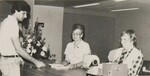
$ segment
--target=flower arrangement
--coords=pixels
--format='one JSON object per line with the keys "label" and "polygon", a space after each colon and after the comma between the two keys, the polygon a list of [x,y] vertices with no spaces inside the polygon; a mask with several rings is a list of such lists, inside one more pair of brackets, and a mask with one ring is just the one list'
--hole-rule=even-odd
{"label": "flower arrangement", "polygon": [[36,20],[34,30],[30,29],[27,29],[27,31],[24,37],[23,36],[22,46],[27,52],[28,53],[32,56],[37,59],[41,58],[44,59],[48,59],[50,56],[50,49],[48,44],[48,49],[45,45],[45,42],[46,38],[42,38],[42,28],[44,27],[44,23],[40,23],[37,21]]}

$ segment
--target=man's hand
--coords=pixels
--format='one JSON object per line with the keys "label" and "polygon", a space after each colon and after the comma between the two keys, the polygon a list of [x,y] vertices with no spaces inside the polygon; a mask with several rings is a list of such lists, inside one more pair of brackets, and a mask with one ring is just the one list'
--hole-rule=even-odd
{"label": "man's hand", "polygon": [[45,64],[41,61],[36,60],[34,63],[35,64],[37,68],[45,67]]}
{"label": "man's hand", "polygon": [[77,68],[76,64],[70,64],[66,66],[70,68],[68,69],[73,69]]}

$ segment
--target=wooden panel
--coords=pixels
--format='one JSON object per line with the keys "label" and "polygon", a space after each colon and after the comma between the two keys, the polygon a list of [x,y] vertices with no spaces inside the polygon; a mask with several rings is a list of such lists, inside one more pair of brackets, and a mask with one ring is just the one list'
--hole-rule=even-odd
{"label": "wooden panel", "polygon": [[35,67],[32,65],[30,65],[26,64],[25,66],[21,68],[21,76],[86,76],[86,71],[85,70],[80,68],[80,69],[65,70],[56,70],[49,67],[45,67],[40,69],[33,68]]}

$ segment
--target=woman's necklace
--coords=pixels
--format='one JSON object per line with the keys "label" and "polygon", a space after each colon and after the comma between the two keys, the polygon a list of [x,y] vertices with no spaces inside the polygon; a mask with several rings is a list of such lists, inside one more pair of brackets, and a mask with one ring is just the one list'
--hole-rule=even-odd
{"label": "woman's necklace", "polygon": [[74,42],[74,48],[79,48],[79,45],[81,41],[76,41],[78,42]]}

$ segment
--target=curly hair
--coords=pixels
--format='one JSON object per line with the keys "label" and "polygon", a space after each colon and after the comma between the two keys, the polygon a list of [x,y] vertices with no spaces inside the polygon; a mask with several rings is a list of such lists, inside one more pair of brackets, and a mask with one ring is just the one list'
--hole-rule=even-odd
{"label": "curly hair", "polygon": [[130,29],[123,31],[121,34],[122,37],[124,34],[128,34],[133,42],[134,46],[138,45],[137,44],[137,40],[134,30]]}

